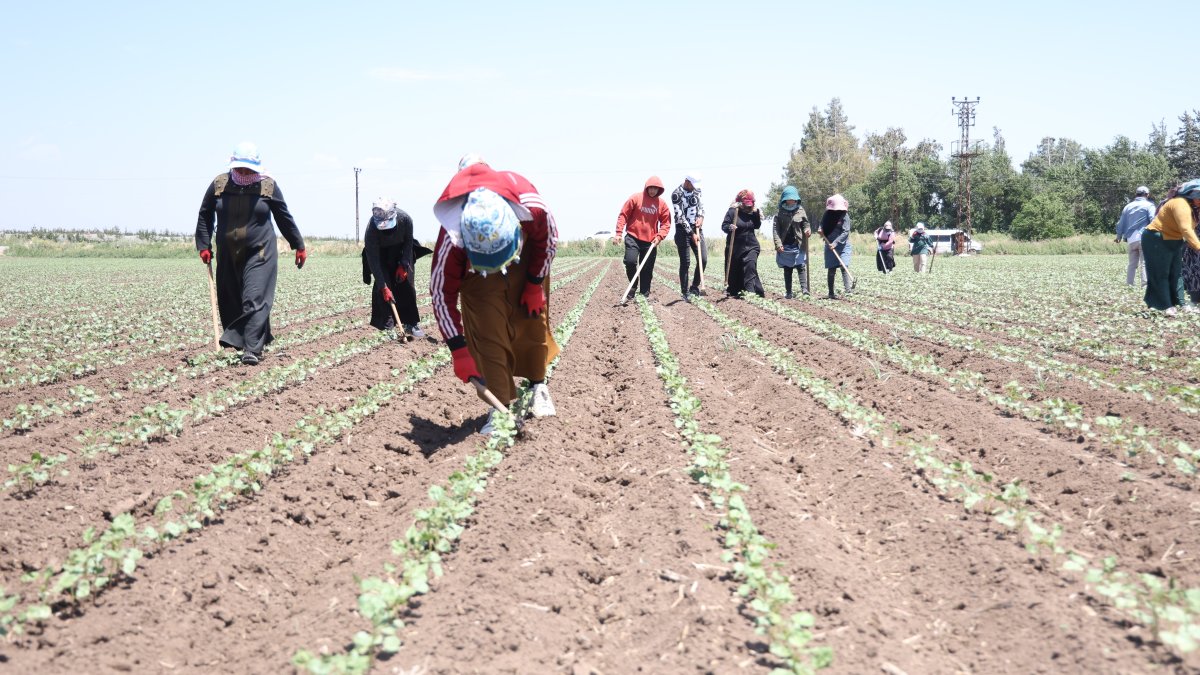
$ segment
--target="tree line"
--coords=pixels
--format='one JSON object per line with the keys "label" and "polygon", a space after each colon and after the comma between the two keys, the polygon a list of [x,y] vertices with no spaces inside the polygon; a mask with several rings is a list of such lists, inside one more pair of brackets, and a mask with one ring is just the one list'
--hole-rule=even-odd
{"label": "tree line", "polygon": [[[1178,118],[1182,126],[1170,135],[1164,122],[1153,126],[1145,144],[1120,135],[1104,148],[1086,148],[1073,139],[1046,137],[1026,160],[1015,168],[999,128],[993,128],[991,140],[980,142],[971,163],[971,202],[973,231],[1006,233],[1021,240],[1052,239],[1080,233],[1112,233],[1121,210],[1139,185],[1146,185],[1159,200],[1172,185],[1200,176],[1200,110],[1186,111]],[[768,216],[774,214],[783,186],[790,184],[798,187],[811,220],[815,222],[823,214],[825,197],[839,192],[848,198],[856,229],[872,230],[892,218],[894,200],[896,211],[895,225],[901,230],[922,221],[932,228],[956,227],[959,195],[959,159],[943,156],[943,145],[929,138],[910,145],[902,128],[889,128],[881,133],[869,132],[860,140],[839,99],[833,98],[825,109],[812,108],[798,145],[791,148],[781,181],[771,186],[763,207]]]}

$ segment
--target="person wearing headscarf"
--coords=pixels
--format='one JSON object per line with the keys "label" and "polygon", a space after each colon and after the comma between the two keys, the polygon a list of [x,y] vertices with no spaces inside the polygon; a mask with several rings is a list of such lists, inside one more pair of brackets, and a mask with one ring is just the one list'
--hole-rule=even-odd
{"label": "person wearing headscarf", "polygon": [[194,239],[200,258],[206,265],[216,260],[216,289],[220,319],[224,331],[220,338],[221,346],[240,350],[242,364],[255,365],[261,361],[265,347],[273,341],[270,323],[278,270],[278,254],[274,222],[295,253],[295,266],[302,269],[307,257],[303,238],[287,206],[278,184],[263,171],[260,153],[253,143],[244,142],[237,146],[231,156],[227,170],[212,180],[206,189],[200,206]]}
{"label": "person wearing headscarf", "polygon": [[648,299],[657,252],[656,245],[667,237],[671,227],[671,209],[667,201],[662,196],[664,189],[661,179],[652,175],[645,183],[643,190],[630,196],[624,203],[619,212],[614,232],[613,244],[624,243],[625,249],[623,260],[628,281],[632,282],[639,265],[644,261],[637,285],[623,301],[628,301],[636,290]]}
{"label": "person wearing headscarf", "polygon": [[[705,245],[702,230],[704,219],[704,212],[699,185],[700,179],[697,174],[688,174],[682,184],[672,192],[671,199],[674,212],[675,233],[674,238],[679,257],[679,274],[681,291],[684,301],[688,300],[689,295],[699,295],[703,292],[700,287],[702,268],[706,268],[707,260],[707,249]],[[697,259],[697,266],[689,286],[688,277],[691,270],[690,257],[694,254]]]}
{"label": "person wearing headscarf", "polygon": [[877,243],[877,254],[876,258],[877,270],[885,274],[891,273],[895,266],[894,256],[895,236],[894,226],[890,221],[886,221],[883,227],[879,228],[875,231],[875,236]]}
{"label": "person wearing headscarf", "polygon": [[918,222],[916,226],[909,236],[910,252],[912,259],[915,273],[921,273],[926,271],[930,268],[928,263],[933,247],[933,243],[930,237],[926,233],[926,228],[924,222]]}
{"label": "person wearing headscarf", "polygon": [[[481,161],[465,165],[451,180],[433,208],[441,226],[433,254],[430,287],[435,318],[453,358],[454,374],[465,383],[477,378],[506,406],[516,399],[515,377],[529,379],[533,396],[531,411],[536,418],[555,414],[546,381],[546,368],[560,350],[548,328],[548,275],[557,236],[550,213],[526,179],[512,172],[497,172]],[[491,414],[480,432],[489,435],[493,429]],[[537,202],[539,206],[527,206],[522,201]]]}
{"label": "person wearing headscarf", "polygon": [[785,299],[793,299],[793,271],[798,273],[802,292],[806,297],[810,292],[806,267],[808,256],[808,238],[811,233],[810,223],[796,188],[789,185],[783,189],[779,205],[779,210],[774,218],[773,236],[777,265],[784,270],[785,292]]}
{"label": "person wearing headscarf", "polygon": [[[374,280],[372,297],[370,325],[378,329],[402,328],[406,335],[424,339],[425,335],[419,326],[420,319],[413,280],[415,259],[415,243],[413,237],[413,222],[409,214],[398,208],[393,200],[381,197],[373,203],[372,214],[364,235],[363,259]],[[391,307],[395,304],[402,326],[395,326],[395,319]]]}
{"label": "person wearing headscarf", "polygon": [[848,269],[851,259],[852,248],[850,242],[851,220],[848,214],[848,202],[841,194],[835,194],[827,199],[819,230],[825,242],[824,253],[824,260],[827,276],[828,298],[835,299],[834,283],[837,270],[841,268],[845,294],[849,294],[854,289]]}
{"label": "person wearing headscarf", "polygon": [[1182,276],[1183,250],[1185,245],[1194,251],[1200,251],[1200,239],[1196,235],[1197,211],[1200,206],[1200,180],[1194,180],[1179,186],[1175,196],[1164,202],[1153,221],[1146,228],[1142,236],[1142,246],[1145,262],[1147,283],[1144,298],[1147,306],[1171,316],[1175,315],[1177,306],[1184,307],[1185,311],[1196,312],[1195,308],[1184,300],[1185,290]]}
{"label": "person wearing headscarf", "polygon": [[728,276],[726,293],[732,297],[740,297],[743,292],[749,291],[765,298],[765,293],[757,272],[757,261],[760,251],[757,233],[762,223],[762,213],[756,206],[755,195],[750,189],[743,189],[738,194],[734,205],[728,209],[722,222],[722,231],[726,233],[725,260]]}

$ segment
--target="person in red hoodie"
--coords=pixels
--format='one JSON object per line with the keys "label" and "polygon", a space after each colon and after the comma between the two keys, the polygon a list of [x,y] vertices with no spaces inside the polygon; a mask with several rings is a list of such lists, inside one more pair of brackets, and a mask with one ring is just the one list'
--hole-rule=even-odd
{"label": "person in red hoodie", "polygon": [[[555,413],[545,381],[546,367],[560,352],[548,327],[549,268],[552,262],[557,238],[552,216],[530,182],[515,173],[495,171],[482,161],[466,164],[452,179],[433,208],[441,226],[434,251],[430,282],[433,310],[439,329],[452,353],[455,375],[465,383],[479,378],[503,404],[516,399],[514,376],[529,379],[533,392],[532,412],[537,418]],[[490,434],[492,416],[480,431]]]}
{"label": "person in red hoodie", "polygon": [[637,288],[630,291],[630,296],[622,300],[627,301],[632,295],[633,290],[639,290],[643,296],[648,297],[656,256],[656,248],[652,252],[651,247],[664,240],[671,230],[671,211],[669,203],[661,196],[665,191],[660,177],[652,176],[646,181],[643,192],[633,194],[623,205],[617,219],[613,242],[618,245],[623,239],[625,248],[624,259],[627,281],[632,281],[638,266],[644,256],[649,255],[642,269]]}

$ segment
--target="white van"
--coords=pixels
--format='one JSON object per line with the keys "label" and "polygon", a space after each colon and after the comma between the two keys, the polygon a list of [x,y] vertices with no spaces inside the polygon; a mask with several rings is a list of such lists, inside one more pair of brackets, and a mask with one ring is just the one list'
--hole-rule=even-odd
{"label": "white van", "polygon": [[964,255],[980,253],[983,247],[981,243],[972,240],[969,235],[960,229],[927,229],[926,234],[935,245],[939,254],[951,254]]}

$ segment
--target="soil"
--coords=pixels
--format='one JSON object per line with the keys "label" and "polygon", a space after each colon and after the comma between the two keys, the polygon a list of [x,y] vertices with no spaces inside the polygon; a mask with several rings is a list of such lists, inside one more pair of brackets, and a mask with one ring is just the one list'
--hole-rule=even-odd
{"label": "soil", "polygon": [[[549,382],[558,415],[533,421],[493,474],[441,576],[408,607],[400,652],[378,661],[374,672],[765,673],[779,664],[768,652],[723,551],[719,515],[693,477],[636,307],[614,304],[626,282],[619,261],[604,261],[555,292],[553,307],[560,319],[599,274],[605,274]],[[650,302],[700,402],[703,430],[721,435],[755,524],[776,547],[771,556],[797,596],[794,608],[816,616],[814,644],[832,647],[835,673],[1197,673],[1200,659],[1178,659],[1072,574],[1025,548],[1006,527],[940,494],[915,468],[904,447],[867,440],[752,352],[736,345],[719,325],[659,277]],[[413,390],[395,398],[337,442],[285,468],[204,528],[147,555],[132,577],[0,646],[0,667],[10,672],[287,672],[296,650],[340,651],[366,623],[356,611],[357,579],[379,574],[433,485],[441,484],[482,446],[476,430],[487,409],[444,367]],[[1113,454],[1002,413],[978,398],[952,392],[942,383],[871,365],[863,355],[741,301],[710,297],[714,304],[896,424],[901,438],[939,436],[938,453],[1027,486],[1034,506],[1065,527],[1064,544],[1097,555],[1116,555],[1129,571],[1173,575],[1191,587],[1200,582],[1199,499],[1188,482],[1140,471],[1132,482]],[[62,560],[88,526],[101,527],[122,510],[146,517],[159,499],[235,452],[255,448],[317,407],[339,407],[438,344],[420,341],[404,345],[390,342],[165,440],[98,460],[95,469],[77,468],[24,498],[0,493],[0,587],[19,592],[22,572]],[[90,413],[47,421],[29,434],[0,438],[0,459],[27,457],[32,448],[73,453],[78,433],[162,400],[178,405],[244,377],[250,369],[234,367],[151,394],[135,394]],[[1190,436],[1200,427],[1122,395],[1064,383],[1060,395]],[[1025,378],[1021,369],[918,340],[912,348],[1010,379]],[[356,327],[273,356],[283,364],[372,333]],[[808,303],[794,306],[855,328],[878,331],[877,325]],[[173,367],[180,354],[144,359],[131,368]]]}

